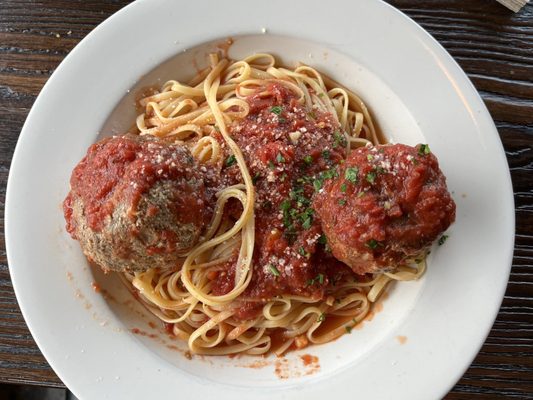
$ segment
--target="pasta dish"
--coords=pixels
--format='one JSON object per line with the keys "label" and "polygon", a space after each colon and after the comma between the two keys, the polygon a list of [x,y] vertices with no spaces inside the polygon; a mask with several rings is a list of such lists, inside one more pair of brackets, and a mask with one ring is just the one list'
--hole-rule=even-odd
{"label": "pasta dish", "polygon": [[387,144],[380,135],[364,102],[354,93],[309,66],[300,65],[292,69],[279,66],[271,54],[256,54],[235,62],[212,53],[209,66],[186,84],[173,79],[139,100],[140,112],[133,133],[107,138],[93,145],[72,173],[71,190],[63,204],[68,232],[79,241],[86,256],[106,271],[114,271],[173,335],[187,342],[190,352],[209,355],[274,353],[280,355],[291,349],[329,342],[348,332],[364,319],[390,282],[416,280],[425,272],[427,251],[455,219],[455,207],[437,160],[428,145]]}

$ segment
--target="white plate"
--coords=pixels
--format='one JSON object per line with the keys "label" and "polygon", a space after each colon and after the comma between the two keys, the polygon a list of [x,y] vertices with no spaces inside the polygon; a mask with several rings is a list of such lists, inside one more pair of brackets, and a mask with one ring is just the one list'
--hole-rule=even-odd
{"label": "white plate", "polygon": [[[437,42],[410,19],[380,1],[338,1],[324,8],[324,1],[289,1],[249,2],[245,0],[207,1],[146,0],[133,3],[100,25],[75,48],[48,81],[30,112],[15,152],[9,178],[6,209],[6,239],[10,271],[18,300],[30,330],[46,358],[65,384],[81,399],[135,399],[165,396],[193,399],[213,398],[292,399],[352,398],[441,399],[461,376],[478,351],[490,329],[503,296],[509,272],[513,247],[514,221],[512,190],[508,168],[498,135],[483,102],[461,69]],[[194,72],[192,60],[202,64],[204,54],[228,37],[235,39],[229,55],[236,58],[255,51],[272,51],[288,65],[299,60],[317,67],[363,96],[389,139],[407,143],[427,142],[436,153],[457,204],[457,220],[450,230],[450,239],[432,253],[427,274],[422,281],[398,285],[391,291],[382,311],[362,328],[332,343],[289,354],[286,360],[238,358],[185,358],[170,339],[148,325],[146,312],[130,299],[114,277],[105,277],[88,267],[76,243],[65,234],[61,203],[66,194],[71,170],[98,135],[119,132],[132,124],[134,89],[169,78],[185,78]],[[317,355],[321,367],[304,366],[299,356],[304,353]],[[90,288],[94,280],[114,295],[106,298]],[[149,336],[130,333],[136,327]]]}

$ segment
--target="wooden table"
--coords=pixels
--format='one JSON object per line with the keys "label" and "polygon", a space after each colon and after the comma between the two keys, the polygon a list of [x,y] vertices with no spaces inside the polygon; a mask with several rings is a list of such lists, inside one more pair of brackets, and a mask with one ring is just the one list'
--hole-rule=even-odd
{"label": "wooden table", "polygon": [[[533,115],[533,5],[528,6],[517,15],[491,0],[394,0],[390,2],[424,27],[448,50],[466,72],[482,96],[495,122],[504,145],[512,176],[516,207],[516,240],[512,272],[503,304],[496,321],[482,349],[472,365],[446,398],[455,399],[533,398]],[[5,187],[12,155],[20,130],[37,95],[54,70],[72,48],[98,24],[125,5],[128,1],[79,0],[19,1],[0,0],[0,202],[4,205]],[[62,383],[44,359],[32,338],[19,311],[9,276],[4,241],[0,242],[0,382],[23,383],[62,387]],[[2,206],[0,222],[4,226],[4,210]]]}

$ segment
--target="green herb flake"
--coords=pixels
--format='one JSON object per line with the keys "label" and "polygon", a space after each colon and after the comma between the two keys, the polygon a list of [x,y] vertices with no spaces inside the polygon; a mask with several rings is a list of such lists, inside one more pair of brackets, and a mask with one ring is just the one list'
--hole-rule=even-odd
{"label": "green herb flake", "polygon": [[441,246],[445,243],[449,236],[447,235],[443,235],[439,238],[438,243],[438,245]]}
{"label": "green herb flake", "polygon": [[366,174],[366,179],[370,184],[374,184],[376,176],[376,173],[372,172],[370,172]]}
{"label": "green herb flake", "polygon": [[333,146],[334,148],[340,146],[346,146],[346,139],[344,135],[337,131],[335,131],[334,134],[334,141]]}
{"label": "green herb flake", "polygon": [[261,174],[257,173],[252,177],[252,181],[254,185],[256,184],[260,177],[260,175]]}
{"label": "green herb flake", "polygon": [[331,159],[330,158],[330,151],[328,150],[323,150],[322,153],[322,157],[327,160]]}
{"label": "green herb flake", "polygon": [[231,166],[236,163],[236,159],[235,155],[232,154],[227,158],[225,163],[227,167]]}
{"label": "green herb flake", "polygon": [[291,208],[291,204],[290,200],[286,199],[280,205],[281,210],[286,211],[287,211]]}
{"label": "green herb flake", "polygon": [[322,313],[318,316],[317,321],[318,322],[323,322],[326,318],[326,317],[325,313]]}
{"label": "green herb flake", "polygon": [[347,189],[347,187],[346,183],[343,183],[342,185],[341,183],[340,190],[343,193],[345,193]]}
{"label": "green herb flake", "polygon": [[322,181],[317,179],[318,180],[314,180],[313,183],[314,190],[317,192],[322,188]]}
{"label": "green herb flake", "polygon": [[362,191],[358,193],[357,197],[359,198],[363,197],[366,193],[367,192]]}
{"label": "green herb flake", "polygon": [[302,227],[307,230],[308,228],[309,230],[312,224],[312,217],[307,217],[302,224]]}
{"label": "green herb flake", "polygon": [[322,172],[321,174],[321,178],[325,180],[326,179],[330,179],[334,178],[338,176],[338,172],[335,169],[331,168],[333,169],[328,169]]}
{"label": "green herb flake", "polygon": [[353,327],[349,325],[345,325],[345,329],[348,334],[350,334],[352,331]]}
{"label": "green herb flake", "polygon": [[285,159],[281,153],[278,153],[276,157],[276,161],[279,163],[285,163]]}
{"label": "green herb flake", "polygon": [[314,160],[312,156],[310,155],[308,155],[304,157],[303,160],[304,161],[306,165],[308,165],[312,164]]}
{"label": "green herb flake", "polygon": [[279,271],[273,264],[269,264],[268,266],[272,274],[277,277],[280,276],[280,272]]}
{"label": "green herb flake", "polygon": [[418,150],[418,154],[421,155],[425,155],[430,154],[431,151],[430,150],[429,145],[425,144],[421,144]]}
{"label": "green herb flake", "polygon": [[366,242],[366,246],[370,248],[371,249],[376,249],[378,247],[379,243],[379,242],[374,239],[370,239],[370,240]]}
{"label": "green herb flake", "polygon": [[340,199],[339,201],[338,199],[338,204],[344,206],[346,203],[346,199]]}
{"label": "green herb flake", "polygon": [[374,156],[370,154],[367,155],[367,160],[370,161],[372,161],[374,158]]}
{"label": "green herb flake", "polygon": [[271,161],[268,162],[268,166],[270,169],[274,169],[275,167],[274,163]]}
{"label": "green herb flake", "polygon": [[345,174],[345,179],[352,183],[356,183],[357,182],[358,168],[356,167],[350,167],[346,169]]}
{"label": "green herb flake", "polygon": [[318,238],[318,243],[319,243],[323,245],[327,244],[327,238],[324,234],[320,234],[322,235]]}
{"label": "green herb flake", "polygon": [[283,109],[281,106],[274,106],[269,110],[273,113],[279,116],[282,113]]}
{"label": "green herb flake", "polygon": [[300,248],[299,246],[298,253],[301,255],[306,258],[310,258],[310,253],[306,251],[304,247],[301,246]]}
{"label": "green herb flake", "polygon": [[321,273],[319,273],[316,278],[320,284],[323,284],[324,282],[324,275]]}

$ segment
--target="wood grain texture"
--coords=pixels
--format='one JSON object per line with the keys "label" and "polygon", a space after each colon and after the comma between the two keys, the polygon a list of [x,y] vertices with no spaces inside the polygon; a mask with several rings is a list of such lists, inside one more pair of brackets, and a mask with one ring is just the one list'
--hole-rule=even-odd
{"label": "wood grain texture", "polygon": [[[452,55],[466,72],[480,93],[494,119],[504,146],[512,176],[516,210],[516,238],[512,272],[503,303],[495,323],[482,349],[462,378],[445,399],[495,399],[500,398],[533,399],[533,104],[533,5],[528,5],[517,15],[492,0],[391,0],[391,4],[400,9],[430,32]],[[3,227],[5,188],[11,157],[22,125],[37,95],[52,72],[73,47],[99,23],[129,2],[125,1],[10,1],[0,0],[0,201],[2,205],[0,223]],[[16,303],[8,271],[2,230],[0,254],[0,382],[28,383],[58,386],[63,385],[41,355],[26,327]]]}

